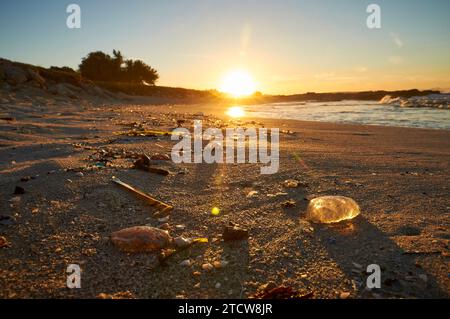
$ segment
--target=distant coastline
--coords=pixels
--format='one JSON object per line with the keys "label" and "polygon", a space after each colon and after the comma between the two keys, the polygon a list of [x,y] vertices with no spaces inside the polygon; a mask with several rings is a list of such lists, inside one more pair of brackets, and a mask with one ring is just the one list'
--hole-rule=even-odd
{"label": "distant coastline", "polygon": [[[321,102],[349,100],[379,101],[386,96],[393,98],[408,98],[416,96],[422,96],[441,93],[436,90],[419,90],[415,89],[391,91],[381,90],[374,91],[317,93],[312,92],[288,95],[270,95],[257,92],[250,96],[238,99],[229,96],[216,90],[202,90],[152,85],[147,85],[143,83],[136,83],[93,81],[83,78],[78,72],[68,71],[63,68],[46,68],[7,60],[0,58],[0,92],[22,90],[32,86],[34,94],[38,90],[56,95],[63,95],[75,100],[84,94],[113,99],[117,96],[121,98],[125,95],[135,97],[150,97],[176,103],[227,103],[256,104],[300,101],[317,101]],[[9,99],[2,94],[2,103],[7,103]]]}

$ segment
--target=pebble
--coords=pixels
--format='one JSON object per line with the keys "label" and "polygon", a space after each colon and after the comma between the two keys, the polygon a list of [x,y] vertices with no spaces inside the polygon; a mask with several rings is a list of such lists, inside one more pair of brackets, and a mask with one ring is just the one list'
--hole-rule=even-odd
{"label": "pebble", "polygon": [[189,246],[192,242],[192,240],[188,238],[182,237],[184,236],[180,236],[175,238],[174,239],[174,243],[177,247],[182,248]]}
{"label": "pebble", "polygon": [[171,216],[165,216],[167,217],[160,218],[159,217],[158,222],[163,223],[165,223],[169,221],[170,217]]}
{"label": "pebble", "polygon": [[202,265],[202,269],[206,271],[210,271],[214,269],[214,266],[213,265],[209,263],[206,263]]}
{"label": "pebble", "polygon": [[9,242],[7,240],[4,236],[0,236],[0,248],[8,247],[9,246]]}
{"label": "pebble", "polygon": [[217,289],[220,289],[221,287],[221,283],[219,282],[218,281],[215,285],[216,290]]}
{"label": "pebble", "polygon": [[346,299],[350,296],[350,292],[341,292],[340,295],[340,299]]}
{"label": "pebble", "polygon": [[252,190],[254,191],[250,191],[247,195],[246,197],[248,198],[255,197],[258,195],[258,191]]}
{"label": "pebble", "polygon": [[189,259],[185,260],[183,260],[180,264],[180,266],[189,267],[192,265],[192,261]]}
{"label": "pebble", "polygon": [[219,269],[225,267],[228,263],[228,261],[214,261],[213,264],[214,268]]}
{"label": "pebble", "polygon": [[79,177],[83,177],[85,175],[81,172],[77,172],[75,175]]}

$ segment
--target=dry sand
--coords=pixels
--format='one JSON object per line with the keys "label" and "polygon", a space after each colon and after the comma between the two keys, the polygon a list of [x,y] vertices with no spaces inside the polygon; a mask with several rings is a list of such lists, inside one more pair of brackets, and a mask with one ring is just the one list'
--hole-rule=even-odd
{"label": "dry sand", "polygon": [[[0,233],[7,241],[7,246],[0,249],[0,298],[94,298],[103,293],[134,298],[248,298],[263,284],[290,286],[304,294],[311,293],[313,298],[448,298],[450,293],[449,273],[450,205],[450,131],[445,131],[276,120],[243,119],[241,123],[229,122],[221,106],[142,106],[132,105],[36,107],[31,105],[13,106],[2,105],[0,117],[15,117],[14,121],[0,120],[0,215],[14,217],[0,225]],[[273,175],[259,175],[259,164],[167,164],[173,174],[164,177],[131,168],[134,153],[169,153],[174,142],[167,138],[116,136],[113,132],[126,131],[133,127],[168,131],[176,126],[174,120],[185,119],[188,127],[198,111],[205,111],[204,125],[221,126],[235,125],[277,127],[296,133],[280,135],[280,171]],[[209,244],[199,244],[170,258],[165,265],[160,265],[156,256],[149,254],[129,255],[117,250],[109,239],[111,232],[130,226],[145,225],[159,226],[163,223],[153,217],[154,208],[111,182],[113,175],[175,206],[168,221],[170,234],[209,238]],[[333,225],[310,224],[303,217],[309,198],[322,195],[341,195],[353,197],[361,206],[362,214],[353,220]],[[248,229],[250,234],[248,240],[225,243],[219,238],[223,228],[230,220]],[[369,291],[365,287],[367,275],[364,269],[370,264],[380,264],[382,271],[382,288]],[[66,266],[78,263],[82,269],[82,289],[67,289],[66,284]],[[225,259],[228,263],[224,268],[204,271],[201,264]],[[111,150],[117,155],[104,168],[91,168]],[[289,189],[282,187],[283,181],[291,178],[304,182],[308,186]],[[281,204],[290,198],[297,202],[294,208],[284,208]],[[213,217],[209,212],[214,205],[221,208],[221,215]],[[194,261],[190,268],[179,264],[186,258]],[[16,186],[24,187],[23,195],[13,195]],[[259,192],[253,198],[245,197],[252,190]],[[268,196],[281,192],[289,195]]]}

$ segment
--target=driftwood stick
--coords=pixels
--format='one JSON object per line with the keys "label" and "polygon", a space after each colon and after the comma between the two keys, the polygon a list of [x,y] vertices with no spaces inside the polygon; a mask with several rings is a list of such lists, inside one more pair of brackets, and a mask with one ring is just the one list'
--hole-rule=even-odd
{"label": "driftwood stick", "polygon": [[121,186],[138,195],[142,197],[153,206],[159,209],[161,209],[161,212],[168,212],[172,210],[173,210],[173,206],[167,204],[152,197],[148,194],[135,188],[128,184],[123,182],[119,179],[118,178],[113,176],[112,179],[113,182]]}

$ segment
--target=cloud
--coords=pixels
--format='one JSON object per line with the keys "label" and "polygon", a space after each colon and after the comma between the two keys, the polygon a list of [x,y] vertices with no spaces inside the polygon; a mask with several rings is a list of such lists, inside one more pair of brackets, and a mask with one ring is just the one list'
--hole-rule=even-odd
{"label": "cloud", "polygon": [[403,63],[404,61],[404,59],[400,56],[390,56],[388,60],[392,64],[398,65]]}
{"label": "cloud", "polygon": [[404,44],[399,35],[399,34],[392,32],[391,31],[390,35],[394,41],[398,48],[402,48]]}

